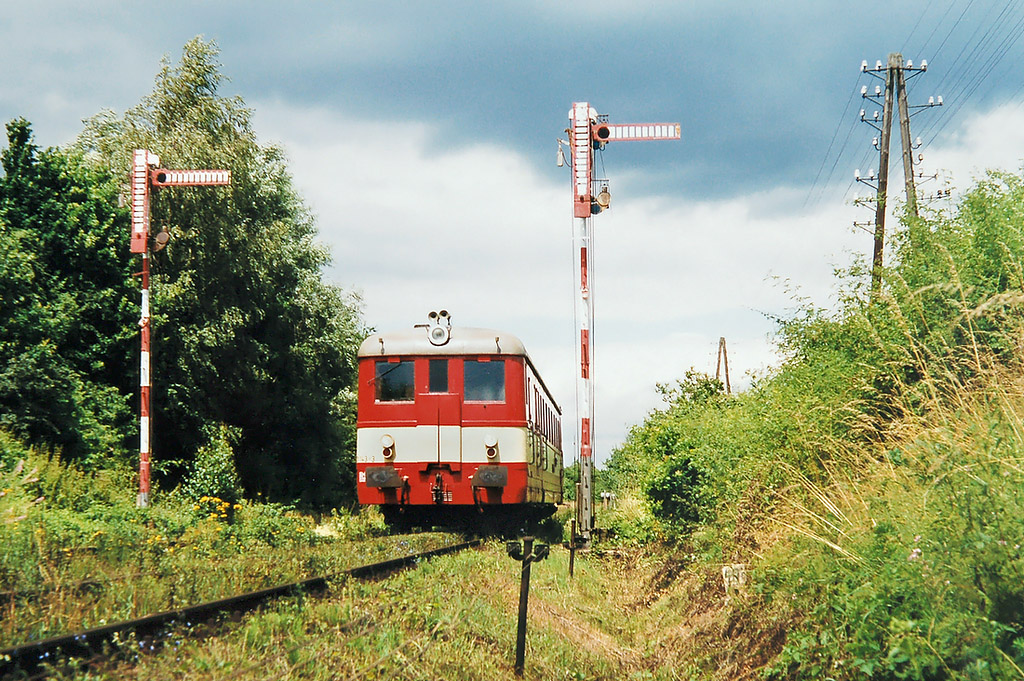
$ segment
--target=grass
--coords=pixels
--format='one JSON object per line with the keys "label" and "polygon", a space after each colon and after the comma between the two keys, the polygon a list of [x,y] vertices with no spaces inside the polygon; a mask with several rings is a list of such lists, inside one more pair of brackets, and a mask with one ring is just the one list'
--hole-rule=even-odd
{"label": "grass", "polygon": [[[437,558],[383,581],[344,580],[334,584],[327,598],[282,601],[221,634],[168,647],[108,672],[109,677],[160,679],[182,678],[413,679],[512,679],[519,586],[519,565],[506,556],[502,543],[493,542],[478,550]],[[641,566],[589,556],[578,556],[575,579],[567,578],[567,552],[557,547],[549,559],[533,565],[525,677],[539,679],[676,679],[671,670],[648,670],[636,616],[628,611],[644,584]],[[638,580],[623,589],[623,568]]]}
{"label": "grass", "polygon": [[[519,590],[519,565],[506,556],[502,542],[491,542],[476,550],[440,557],[383,581],[338,580],[324,598],[286,598],[251,616],[199,638],[182,631],[154,653],[138,656],[129,642],[130,659],[104,670],[78,674],[77,678],[214,679],[452,679],[479,680],[512,679]],[[556,546],[549,559],[533,565],[524,679],[613,679],[660,680],[749,677],[767,659],[758,651],[779,646],[780,629],[762,630],[740,622],[761,596],[746,590],[727,600],[718,573],[673,553],[625,548],[579,554],[574,578],[568,578],[568,553]],[[746,655],[742,646],[722,643],[747,642],[754,652]]]}
{"label": "grass", "polygon": [[[389,538],[379,514],[370,512],[354,516],[337,513],[318,522],[313,518],[286,507],[248,502],[230,504],[209,496],[196,502],[168,493],[148,509],[136,509],[126,487],[85,476],[29,449],[0,475],[0,613],[0,646],[6,647],[313,576],[440,546],[453,540],[451,535],[433,534]],[[66,493],[83,487],[91,482],[91,503],[80,509],[73,502],[78,496]]]}

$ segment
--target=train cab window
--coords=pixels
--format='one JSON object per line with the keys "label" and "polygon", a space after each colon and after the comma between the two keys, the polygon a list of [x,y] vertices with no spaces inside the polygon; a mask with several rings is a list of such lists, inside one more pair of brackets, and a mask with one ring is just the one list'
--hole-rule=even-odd
{"label": "train cab window", "polygon": [[464,361],[464,401],[480,401],[505,402],[505,365],[504,360],[485,361],[468,360]]}
{"label": "train cab window", "polygon": [[381,402],[404,401],[414,401],[414,362],[410,360],[395,362],[390,362],[386,360],[376,361],[376,400]]}
{"label": "train cab window", "polygon": [[429,359],[429,376],[428,393],[448,393],[448,359]]}

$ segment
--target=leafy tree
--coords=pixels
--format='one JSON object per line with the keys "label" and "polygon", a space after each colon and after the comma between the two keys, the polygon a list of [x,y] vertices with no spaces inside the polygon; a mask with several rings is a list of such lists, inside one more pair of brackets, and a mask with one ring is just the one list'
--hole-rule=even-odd
{"label": "leafy tree", "polygon": [[0,179],[0,421],[0,425],[31,442],[60,448],[64,455],[88,466],[101,465],[122,450],[130,419],[127,398],[131,381],[128,352],[134,319],[129,300],[131,288],[125,215],[117,208],[117,185],[107,173],[88,167],[79,156],[54,149],[40,150],[33,144],[30,124],[22,118],[7,124],[8,146],[0,156],[5,174]]}
{"label": "leafy tree", "polygon": [[338,503],[351,489],[353,411],[345,393],[355,378],[354,352],[362,332],[357,298],[323,282],[322,272],[329,259],[325,248],[316,243],[315,223],[293,188],[282,149],[260,144],[251,125],[251,113],[240,97],[222,97],[217,45],[197,38],[187,42],[178,65],[164,61],[152,93],[120,117],[106,111],[89,120],[76,146],[98,167],[127,180],[133,150],[144,148],[159,155],[166,168],[230,168],[233,182],[225,188],[160,189],[152,199],[153,230],[166,228],[172,237],[169,246],[153,255],[154,460],[181,462],[177,476],[206,442],[203,431],[214,423],[237,429],[236,466],[248,492],[288,501],[300,498],[314,504]]}

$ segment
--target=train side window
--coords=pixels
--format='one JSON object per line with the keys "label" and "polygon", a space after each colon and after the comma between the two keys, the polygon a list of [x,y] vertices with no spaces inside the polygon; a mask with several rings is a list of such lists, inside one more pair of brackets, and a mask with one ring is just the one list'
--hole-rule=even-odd
{"label": "train side window", "polygon": [[429,359],[429,376],[428,393],[448,393],[448,359]]}
{"label": "train side window", "polygon": [[384,360],[376,361],[376,374],[375,381],[376,387],[375,396],[377,401],[385,402],[400,401],[414,401],[414,361],[406,360],[395,363]]}
{"label": "train side window", "polygon": [[469,401],[478,401],[505,402],[505,360],[484,361],[464,360],[464,400]]}

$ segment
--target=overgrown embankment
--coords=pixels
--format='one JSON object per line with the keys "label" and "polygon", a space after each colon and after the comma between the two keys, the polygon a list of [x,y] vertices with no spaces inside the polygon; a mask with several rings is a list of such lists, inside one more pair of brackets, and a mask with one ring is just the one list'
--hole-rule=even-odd
{"label": "overgrown embankment", "polygon": [[835,312],[803,307],[780,324],[778,342],[785,361],[740,396],[725,396],[716,381],[693,373],[664,390],[668,406],[637,426],[611,461],[607,476],[627,501],[609,519],[621,535],[639,541],[669,539],[691,560],[683,575],[709,574],[735,562],[746,566],[748,582],[727,607],[704,612],[708,631],[721,638],[710,652],[701,653],[702,637],[681,637],[676,645],[701,659],[700,675],[732,679],[737,668],[722,664],[744,648],[768,678],[845,679],[1022,678],[1024,670],[1024,323],[1024,183],[1014,175],[992,175],[967,194],[953,213],[909,220],[896,239],[882,290],[871,297],[859,267],[842,273],[843,295]]}
{"label": "overgrown embankment", "polygon": [[389,537],[379,513],[356,516],[334,513],[319,521],[288,506],[241,500],[234,502],[207,495],[190,495],[187,488],[164,494],[149,508],[135,506],[131,471],[86,472],[30,449],[0,432],[0,613],[0,649],[285,583],[433,548],[452,538],[431,532],[413,537]]}

